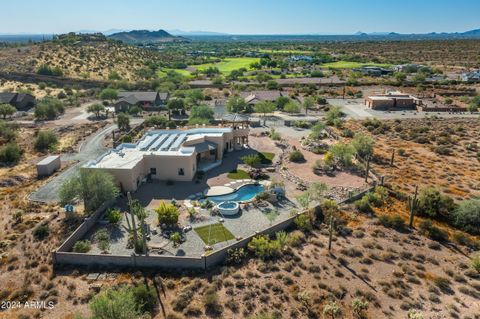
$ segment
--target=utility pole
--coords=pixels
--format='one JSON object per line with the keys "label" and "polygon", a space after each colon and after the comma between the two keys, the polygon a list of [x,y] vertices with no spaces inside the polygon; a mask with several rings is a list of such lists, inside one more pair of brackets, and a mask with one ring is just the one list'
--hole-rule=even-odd
{"label": "utility pole", "polygon": [[418,186],[417,184],[415,187],[415,192],[413,198],[410,198],[410,210],[409,223],[409,227],[413,229],[414,215],[417,204],[417,200]]}
{"label": "utility pole", "polygon": [[395,153],[395,149],[392,149],[391,159],[390,166],[393,166],[394,165]]}

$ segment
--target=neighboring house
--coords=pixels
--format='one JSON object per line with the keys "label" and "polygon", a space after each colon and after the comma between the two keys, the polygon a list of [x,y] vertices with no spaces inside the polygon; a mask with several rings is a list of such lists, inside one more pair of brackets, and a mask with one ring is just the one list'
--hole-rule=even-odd
{"label": "neighboring house", "polygon": [[124,112],[129,110],[133,106],[139,106],[146,110],[153,109],[165,106],[167,102],[168,98],[168,93],[162,93],[151,91],[134,91],[130,92],[122,91],[118,93],[119,99],[113,103],[116,112]]}
{"label": "neighboring house", "polygon": [[112,174],[123,191],[135,191],[142,182],[147,179],[153,179],[171,181],[191,181],[198,171],[205,171],[221,165],[224,153],[240,149],[248,143],[248,123],[241,123],[229,128],[225,127],[219,128],[201,128],[186,130],[161,130],[147,132],[137,144],[127,143],[121,144],[96,160],[88,162],[84,167],[91,169],[102,169]]}
{"label": "neighboring house", "polygon": [[474,71],[468,72],[461,74],[460,79],[465,82],[480,82],[480,70],[476,70]]}
{"label": "neighboring house", "polygon": [[303,61],[306,62],[312,62],[313,60],[314,59],[310,56],[300,55],[293,55],[288,58],[288,60],[291,62]]}
{"label": "neighboring house", "polygon": [[26,93],[0,92],[0,104],[9,104],[13,106],[19,111],[26,111],[33,107],[34,106],[36,101],[34,96],[30,94]]}
{"label": "neighboring house", "polygon": [[250,107],[260,102],[266,101],[271,102],[275,102],[280,96],[284,96],[284,93],[280,91],[271,90],[269,91],[260,91],[244,92],[240,93],[240,95]]}
{"label": "neighboring house", "polygon": [[422,104],[421,100],[411,95],[396,91],[394,91],[381,94],[377,94],[373,96],[368,96],[365,100],[366,106],[372,109],[377,110],[393,110],[410,109],[414,109],[418,106]]}
{"label": "neighboring house", "polygon": [[370,76],[374,76],[378,77],[379,76],[388,75],[393,73],[393,70],[380,67],[372,66],[365,66],[363,67],[354,69],[353,71],[361,73],[364,75]]}
{"label": "neighboring house", "polygon": [[397,65],[392,69],[397,72],[414,73],[418,72],[421,69],[428,69],[431,73],[432,69],[429,67],[424,65],[418,64],[410,63],[408,64]]}

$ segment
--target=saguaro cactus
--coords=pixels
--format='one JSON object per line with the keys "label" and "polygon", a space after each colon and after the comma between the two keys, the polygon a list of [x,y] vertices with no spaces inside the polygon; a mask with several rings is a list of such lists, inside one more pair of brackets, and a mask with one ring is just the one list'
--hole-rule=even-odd
{"label": "saguaro cactus", "polygon": [[409,227],[412,228],[413,228],[413,226],[415,210],[418,204],[417,193],[418,195],[418,186],[416,186],[414,196],[409,198],[410,217],[409,218]]}

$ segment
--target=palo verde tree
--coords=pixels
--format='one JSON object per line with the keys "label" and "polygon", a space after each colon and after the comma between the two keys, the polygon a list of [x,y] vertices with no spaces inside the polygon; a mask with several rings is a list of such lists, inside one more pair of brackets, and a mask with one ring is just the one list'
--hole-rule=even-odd
{"label": "palo verde tree", "polygon": [[305,110],[305,114],[307,115],[308,114],[308,110],[315,106],[315,99],[312,97],[307,97],[304,99],[303,106]]}
{"label": "palo verde tree", "polygon": [[105,111],[105,107],[101,104],[100,104],[96,103],[98,104],[93,104],[88,106],[87,108],[87,112],[90,113],[94,113],[97,118],[99,118],[101,112]]}
{"label": "palo verde tree", "polygon": [[99,96],[103,101],[107,101],[111,103],[118,98],[118,92],[116,89],[110,88],[106,88],[101,91]]}
{"label": "palo verde tree", "polygon": [[93,212],[105,203],[115,199],[119,194],[119,190],[112,175],[101,170],[81,168],[78,173],[61,185],[59,197],[61,205],[71,204],[78,200],[83,200],[85,209],[88,212]]}
{"label": "palo verde tree", "polygon": [[168,101],[167,105],[168,113],[168,119],[170,120],[171,118],[171,114],[173,110],[181,110],[185,109],[185,104],[184,99],[180,98],[176,98]]}
{"label": "palo verde tree", "polygon": [[119,129],[123,131],[128,131],[130,128],[130,118],[127,114],[123,113],[119,113],[117,116],[117,124]]}
{"label": "palo verde tree", "polygon": [[263,114],[264,123],[264,127],[266,124],[266,114],[275,111],[276,107],[274,103],[266,101],[261,101],[254,106],[254,112]]}
{"label": "palo verde tree", "polygon": [[12,116],[17,110],[16,108],[9,104],[0,104],[0,114],[4,120],[8,116]]}
{"label": "palo verde tree", "polygon": [[247,111],[248,106],[246,102],[242,97],[238,96],[231,96],[233,97],[229,98],[226,104],[226,108],[228,112],[233,113],[242,113]]}

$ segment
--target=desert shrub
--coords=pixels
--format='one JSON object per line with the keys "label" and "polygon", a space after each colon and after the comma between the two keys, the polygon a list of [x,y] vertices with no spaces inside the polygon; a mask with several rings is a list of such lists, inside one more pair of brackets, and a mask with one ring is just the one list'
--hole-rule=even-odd
{"label": "desert shrub", "polygon": [[254,253],[258,257],[262,259],[268,259],[277,257],[281,255],[281,248],[279,242],[274,240],[270,240],[266,235],[260,235],[262,236],[257,236],[252,239],[248,244],[248,249]]}
{"label": "desert shrub", "polygon": [[122,217],[122,212],[118,209],[109,209],[107,212],[106,217],[109,222],[110,223],[115,224],[119,223]]}
{"label": "desert shrub", "polygon": [[73,249],[74,252],[83,253],[87,253],[91,248],[91,242],[88,240],[79,240],[74,244]]}
{"label": "desert shrub", "polygon": [[472,199],[470,200],[465,200],[461,201],[456,209],[452,213],[451,217],[455,226],[463,230],[475,235],[480,235],[480,199]]}
{"label": "desert shrub", "polygon": [[454,210],[455,206],[453,199],[443,194],[437,189],[433,187],[429,187],[421,190],[418,200],[418,212],[423,215],[436,218],[443,216],[447,216],[450,212]]}
{"label": "desert shrub", "polygon": [[354,298],[351,303],[352,311],[356,317],[361,318],[363,317],[366,310],[368,309],[369,303],[368,301],[360,299],[361,298]]}
{"label": "desert shrub", "polygon": [[49,226],[45,224],[43,224],[36,227],[33,232],[34,237],[38,240],[42,240],[46,238],[49,234]]}
{"label": "desert shrub", "polygon": [[355,153],[355,150],[351,145],[342,143],[338,143],[330,147],[329,151],[333,156],[336,162],[345,167],[350,167],[352,164],[353,157]]}
{"label": "desert shrub", "polygon": [[429,220],[424,220],[419,223],[419,229],[421,233],[430,238],[433,240],[440,241],[446,241],[448,237],[448,234],[443,230],[433,225],[433,223]]}
{"label": "desert shrub", "polygon": [[155,211],[157,214],[158,221],[160,224],[173,225],[177,224],[178,222],[179,216],[180,214],[177,207],[169,202],[168,205],[165,201],[161,201]]}
{"label": "desert shrub", "polygon": [[476,271],[480,273],[480,254],[477,254],[477,255],[473,257],[471,262],[472,268],[476,270]]}
{"label": "desert shrub", "polygon": [[57,137],[54,132],[50,131],[51,130],[48,130],[44,131],[40,131],[34,141],[34,147],[36,151],[43,152],[50,150],[51,150],[55,147],[58,142]]}
{"label": "desert shrub", "polygon": [[243,248],[236,248],[234,249],[229,249],[227,252],[226,264],[239,264],[245,259],[246,255],[246,254]]}
{"label": "desert shrub", "polygon": [[257,154],[251,154],[249,155],[248,155],[241,157],[242,162],[252,167],[255,167],[261,164],[261,157]]}
{"label": "desert shrub", "polygon": [[133,291],[127,287],[123,287],[117,290],[109,289],[97,295],[91,300],[89,305],[93,318],[114,319],[131,319],[140,318],[140,308],[136,301]]}
{"label": "desert shrub", "polygon": [[64,106],[62,102],[58,99],[53,97],[46,97],[39,101],[35,107],[34,115],[37,120],[50,120],[55,119],[59,115],[64,113]]}
{"label": "desert shrub", "polygon": [[405,223],[403,219],[398,215],[392,215],[394,216],[386,215],[381,215],[383,216],[379,216],[379,220],[382,224],[382,225],[386,227],[391,228],[398,230],[403,230],[405,227]]}
{"label": "desert shrub", "polygon": [[363,158],[365,158],[373,155],[373,152],[374,142],[372,138],[368,136],[358,133],[357,133],[352,140],[351,144],[354,148],[359,156]]}
{"label": "desert shrub", "polygon": [[206,313],[217,316],[222,313],[223,309],[222,305],[220,304],[218,295],[216,291],[212,288],[209,288],[205,293],[203,297],[203,301]]}
{"label": "desert shrub", "polygon": [[310,218],[307,214],[301,214],[294,219],[294,222],[297,228],[303,231],[308,232],[306,231],[311,231],[313,228],[312,222]]}
{"label": "desert shrub", "polygon": [[305,161],[304,155],[299,151],[297,150],[293,150],[289,155],[289,160],[292,162],[299,163]]}
{"label": "desert shrub", "polygon": [[269,136],[272,140],[277,141],[281,140],[281,136],[274,128],[271,128],[270,132],[269,130]]}
{"label": "desert shrub", "polygon": [[372,212],[372,208],[370,204],[370,200],[368,196],[366,195],[365,194],[362,198],[354,202],[355,208],[359,211],[363,213],[370,213]]}
{"label": "desert shrub", "polygon": [[437,277],[433,279],[434,284],[439,288],[442,292],[450,294],[452,291],[451,287],[451,283],[449,279],[444,277]]}
{"label": "desert shrub", "polygon": [[154,288],[146,285],[147,284],[140,284],[131,288],[134,298],[142,313],[145,312],[149,312],[149,313],[153,312],[157,303],[157,296]]}
{"label": "desert shrub", "polygon": [[23,153],[23,151],[15,142],[11,142],[1,147],[0,148],[0,162],[6,164],[17,164],[20,159]]}

